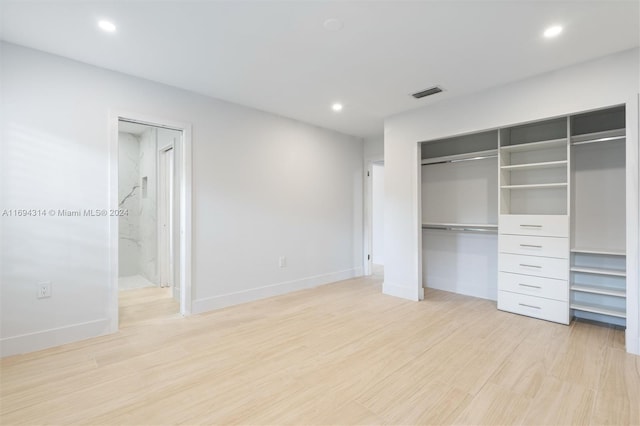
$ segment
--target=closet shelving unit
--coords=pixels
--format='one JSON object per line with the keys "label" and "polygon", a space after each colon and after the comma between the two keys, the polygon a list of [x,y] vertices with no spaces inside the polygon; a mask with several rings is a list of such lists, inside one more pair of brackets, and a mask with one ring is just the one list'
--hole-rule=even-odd
{"label": "closet shelving unit", "polygon": [[567,324],[569,319],[568,259],[569,255],[568,224],[569,211],[568,194],[570,186],[568,131],[568,121],[565,117],[501,129],[500,134],[499,155],[500,199],[498,308],[506,311]]}
{"label": "closet shelving unit", "polygon": [[570,272],[571,308],[574,317],[624,326],[626,321],[626,265],[624,216],[625,210],[625,123],[624,108],[619,107],[573,116],[571,143],[574,161],[572,165],[575,187],[571,195],[575,213],[572,219],[572,242]]}
{"label": "closet shelving unit", "polygon": [[[567,146],[568,142],[566,119],[557,119],[544,122],[504,129],[500,133],[500,170],[501,214],[521,214],[521,212],[530,211],[532,206],[520,209],[516,200],[513,204],[511,197],[537,200],[551,197],[560,200],[566,200],[566,193],[569,183],[567,170],[569,165]],[[561,207],[564,203],[560,202],[559,214],[566,214],[566,210]],[[518,195],[515,191],[523,193]]]}

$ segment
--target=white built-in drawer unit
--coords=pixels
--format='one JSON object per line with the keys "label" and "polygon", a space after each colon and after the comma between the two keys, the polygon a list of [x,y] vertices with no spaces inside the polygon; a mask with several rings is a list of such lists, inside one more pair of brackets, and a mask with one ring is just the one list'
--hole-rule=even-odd
{"label": "white built-in drawer unit", "polygon": [[499,243],[500,251],[504,253],[518,254],[536,256],[563,258],[568,258],[569,250],[569,238],[531,236],[521,235],[503,235],[499,236]]}
{"label": "white built-in drawer unit", "polygon": [[553,279],[505,272],[499,272],[498,290],[548,298],[567,302],[569,294],[568,287],[568,282],[564,280]]}
{"label": "white built-in drawer unit", "polygon": [[569,223],[567,215],[519,215],[501,215],[499,226],[499,258],[498,309],[552,321],[569,324]]}
{"label": "white built-in drawer unit", "polygon": [[557,237],[568,237],[569,233],[569,221],[567,215],[501,215],[500,218],[499,234],[506,234]]}
{"label": "white built-in drawer unit", "polygon": [[499,258],[499,271],[520,274],[564,280],[568,280],[569,276],[569,263],[568,259],[542,257],[510,254],[506,253],[500,253]]}
{"label": "white built-in drawer unit", "polygon": [[565,324],[569,324],[569,307],[567,301],[563,301],[550,299],[505,291],[499,291],[498,298],[498,309],[524,315]]}

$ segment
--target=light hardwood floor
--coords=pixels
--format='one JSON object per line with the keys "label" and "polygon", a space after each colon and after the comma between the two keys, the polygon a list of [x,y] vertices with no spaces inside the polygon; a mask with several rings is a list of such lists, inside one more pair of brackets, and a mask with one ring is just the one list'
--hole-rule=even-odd
{"label": "light hardwood floor", "polygon": [[359,278],[182,319],[175,313],[177,308],[169,299],[153,297],[138,289],[122,298],[122,328],[117,334],[1,360],[1,424],[287,424],[537,424],[640,424],[640,357],[625,354],[621,330],[579,322],[564,326],[497,311],[493,302],[437,291],[428,291],[426,302],[411,302],[381,294],[380,278]]}

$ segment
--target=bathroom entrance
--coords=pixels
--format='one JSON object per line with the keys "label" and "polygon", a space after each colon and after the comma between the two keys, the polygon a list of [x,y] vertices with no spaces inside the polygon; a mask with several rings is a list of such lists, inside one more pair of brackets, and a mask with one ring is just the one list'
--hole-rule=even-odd
{"label": "bathroom entrance", "polygon": [[176,185],[176,151],[182,139],[182,131],[120,119],[118,124],[118,312],[120,327],[180,313],[181,287],[176,275],[179,270],[176,254],[179,248],[179,195],[180,189]]}

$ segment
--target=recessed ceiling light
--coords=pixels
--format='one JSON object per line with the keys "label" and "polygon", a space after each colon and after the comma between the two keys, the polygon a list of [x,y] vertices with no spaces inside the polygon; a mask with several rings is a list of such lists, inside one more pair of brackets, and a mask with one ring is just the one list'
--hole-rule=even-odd
{"label": "recessed ceiling light", "polygon": [[544,31],[543,35],[547,38],[552,38],[557,36],[562,33],[563,29],[563,27],[559,25],[555,25],[550,27],[549,27]]}
{"label": "recessed ceiling light", "polygon": [[106,32],[115,32],[116,28],[116,26],[111,22],[107,20],[100,20],[98,23],[99,28]]}
{"label": "recessed ceiling light", "polygon": [[342,110],[343,109],[343,105],[340,103],[334,103],[331,108],[332,108],[333,111],[338,112]]}
{"label": "recessed ceiling light", "polygon": [[343,22],[340,20],[336,18],[328,18],[323,24],[324,28],[328,31],[338,31],[342,29],[343,27]]}

